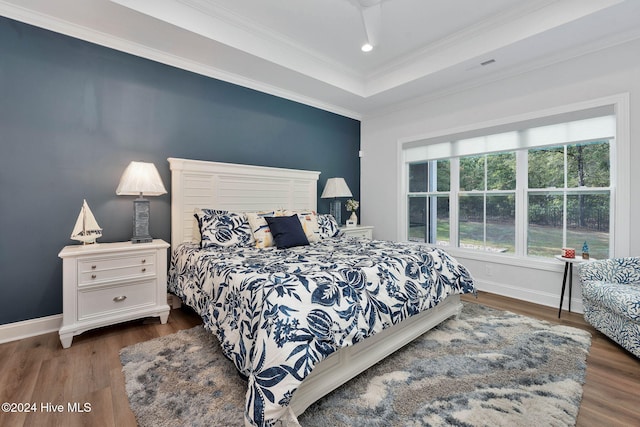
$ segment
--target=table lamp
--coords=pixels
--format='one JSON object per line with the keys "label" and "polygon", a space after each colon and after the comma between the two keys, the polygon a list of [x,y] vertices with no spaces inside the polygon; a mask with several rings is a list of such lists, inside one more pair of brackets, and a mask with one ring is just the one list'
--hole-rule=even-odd
{"label": "table lamp", "polygon": [[338,225],[342,225],[341,218],[341,201],[337,198],[344,197],[352,197],[352,194],[344,179],[340,177],[329,178],[325,185],[321,198],[330,198],[334,199],[330,203],[330,213],[337,220]]}
{"label": "table lamp", "polygon": [[151,242],[152,238],[149,233],[150,211],[150,201],[143,196],[157,196],[167,193],[160,176],[154,164],[142,162],[132,161],[125,170],[122,176],[116,191],[116,195],[135,195],[140,196],[134,200],[133,232],[132,243],[142,243]]}

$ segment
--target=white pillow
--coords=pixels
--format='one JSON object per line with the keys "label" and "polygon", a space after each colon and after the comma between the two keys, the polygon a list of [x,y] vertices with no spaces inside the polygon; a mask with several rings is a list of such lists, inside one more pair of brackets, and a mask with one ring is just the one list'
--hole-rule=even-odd
{"label": "white pillow", "polygon": [[256,248],[264,248],[274,246],[274,240],[267,223],[264,217],[271,216],[283,216],[283,211],[262,211],[260,212],[247,212],[246,215],[248,221],[255,241]]}

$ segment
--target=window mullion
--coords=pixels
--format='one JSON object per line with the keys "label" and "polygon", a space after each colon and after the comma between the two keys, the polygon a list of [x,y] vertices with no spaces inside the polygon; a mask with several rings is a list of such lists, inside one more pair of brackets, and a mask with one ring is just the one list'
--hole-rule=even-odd
{"label": "window mullion", "polygon": [[562,247],[567,247],[567,215],[568,211],[567,207],[568,199],[567,189],[568,185],[568,162],[567,145],[564,145],[564,180],[563,203],[563,218],[562,225],[563,223],[562,238]]}
{"label": "window mullion", "polygon": [[515,221],[516,236],[515,237],[516,255],[522,256],[526,255],[527,242],[528,206],[528,150],[520,150],[516,152],[516,166]]}
{"label": "window mullion", "polygon": [[[426,241],[430,243],[437,243],[437,204],[433,201],[437,201],[437,197],[431,196],[427,198],[427,206],[426,206],[428,218],[427,219],[427,224],[425,224],[426,236]],[[428,172],[428,192],[437,192],[437,161],[429,161]]]}
{"label": "window mullion", "polygon": [[488,167],[487,156],[485,153],[484,158],[484,180],[483,203],[483,247],[486,251],[487,243],[487,193],[488,187],[487,183],[488,175],[487,171]]}
{"label": "window mullion", "polygon": [[459,247],[459,202],[459,187],[460,183],[459,174],[460,169],[459,158],[456,157],[451,159],[450,164],[450,195],[449,199],[450,207],[450,243],[452,247]]}

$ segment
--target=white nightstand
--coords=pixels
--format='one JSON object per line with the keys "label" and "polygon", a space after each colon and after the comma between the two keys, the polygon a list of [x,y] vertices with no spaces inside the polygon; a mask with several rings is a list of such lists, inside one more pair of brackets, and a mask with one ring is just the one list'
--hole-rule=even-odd
{"label": "white nightstand", "polygon": [[341,227],[340,230],[344,232],[348,236],[357,237],[361,237],[371,239],[374,237],[372,235],[374,227],[370,226],[356,225],[357,226],[345,227]]}
{"label": "white nightstand", "polygon": [[138,318],[158,316],[163,324],[167,321],[170,309],[167,303],[166,277],[167,273],[167,249],[170,244],[155,238],[152,242],[136,244],[125,242],[67,246],[58,254],[63,260],[63,322],[59,334],[63,348],[68,348],[71,344],[74,336],[91,329]]}

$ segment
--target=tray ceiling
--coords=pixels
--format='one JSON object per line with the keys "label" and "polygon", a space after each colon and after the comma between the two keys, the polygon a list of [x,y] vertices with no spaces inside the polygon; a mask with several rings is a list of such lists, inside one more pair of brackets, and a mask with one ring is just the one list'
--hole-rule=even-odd
{"label": "tray ceiling", "polygon": [[[640,37],[640,1],[631,0],[427,0],[84,0],[0,0],[0,14],[15,19],[202,74],[301,102],[351,117],[360,118],[418,98],[424,99],[492,81]],[[366,54],[359,49],[366,40],[373,41],[374,49]]]}

